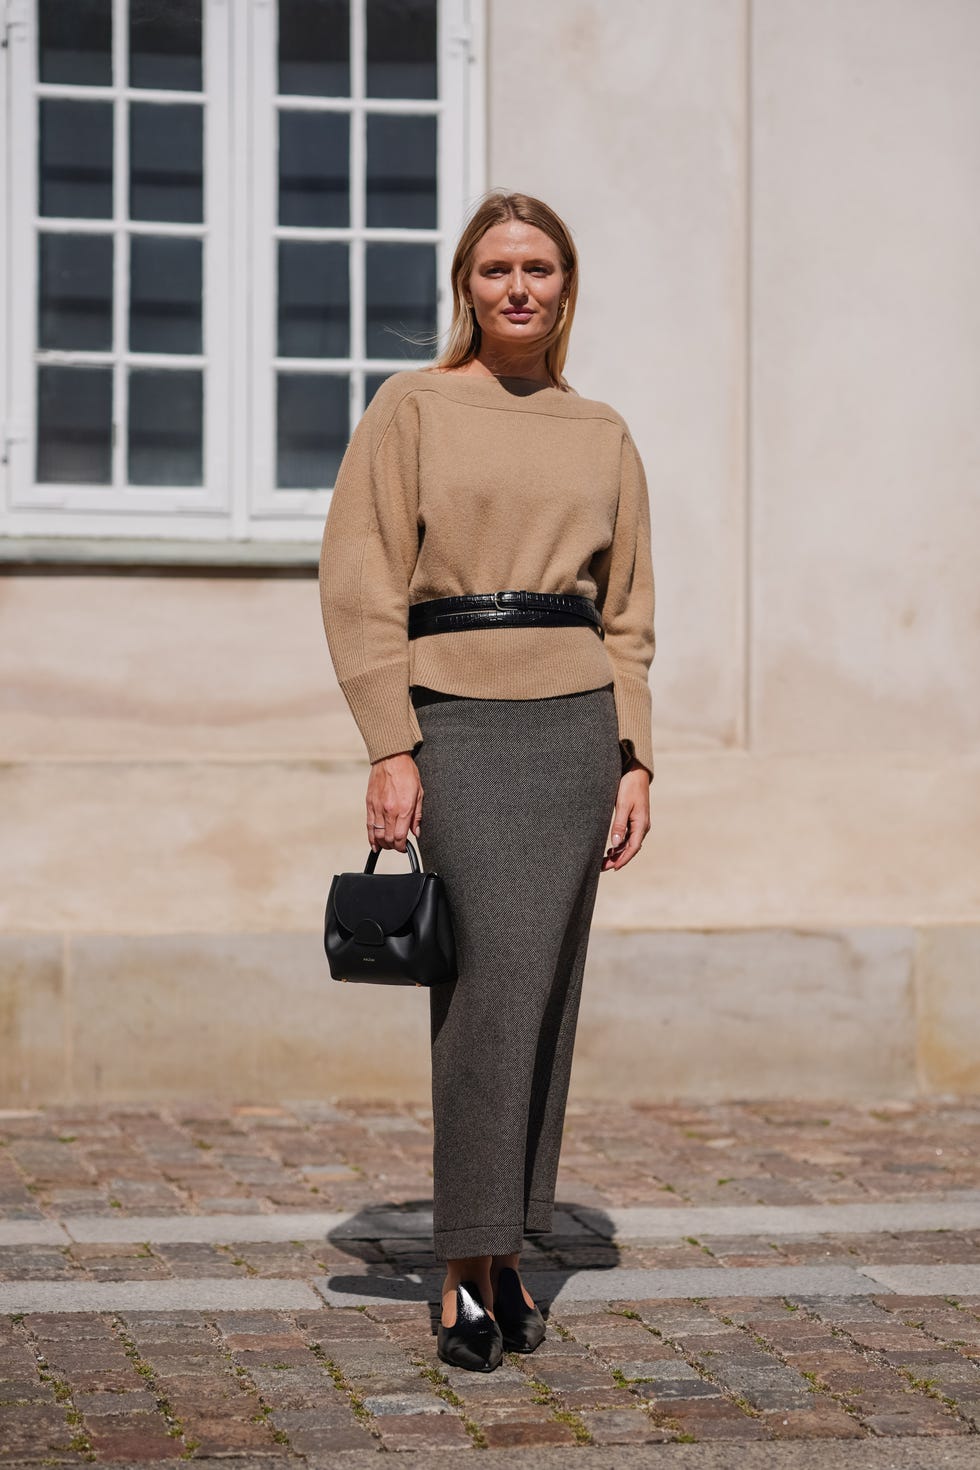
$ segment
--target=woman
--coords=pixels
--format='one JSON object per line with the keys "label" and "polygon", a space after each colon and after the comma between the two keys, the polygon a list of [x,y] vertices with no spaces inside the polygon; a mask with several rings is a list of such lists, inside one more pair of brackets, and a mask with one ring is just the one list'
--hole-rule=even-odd
{"label": "woman", "polygon": [[452,267],[454,312],[446,349],[431,367],[396,372],[382,384],[353,434],[337,480],[324,532],[319,583],[331,660],[372,762],[365,805],[369,845],[404,852],[411,832],[424,864],[444,879],[456,936],[459,980],[430,990],[434,1140],[434,1249],[446,1266],[437,1349],[442,1360],[481,1372],[496,1368],[504,1349],[532,1352],[544,1336],[544,1320],[519,1277],[523,1235],[549,1231],[583,970],[600,871],[618,871],[635,857],[650,826],[649,785],[653,775],[649,670],[655,646],[649,507],[644,470],[623,417],[606,404],[580,397],[562,377],[578,286],[578,259],[567,228],[547,205],[527,195],[492,193],[480,202],[460,237]]}

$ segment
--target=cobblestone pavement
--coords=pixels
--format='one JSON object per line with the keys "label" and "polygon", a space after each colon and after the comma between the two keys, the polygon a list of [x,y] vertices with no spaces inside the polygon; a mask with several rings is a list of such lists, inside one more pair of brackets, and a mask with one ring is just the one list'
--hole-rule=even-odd
{"label": "cobblestone pavement", "polygon": [[437,1285],[428,1237],[431,1138],[424,1108],[387,1102],[276,1107],[80,1108],[0,1113],[0,1316],[0,1464],[151,1463],[230,1456],[265,1465],[355,1465],[380,1450],[434,1462],[440,1451],[509,1449],[529,1464],[553,1445],[586,1467],[603,1447],[665,1446],[709,1444],[854,1443],[855,1467],[873,1440],[969,1441],[980,1460],[980,1099],[858,1105],[745,1102],[711,1105],[569,1106],[554,1234],[538,1238],[523,1257],[533,1288],[550,1307],[548,1339],[532,1357],[509,1356],[493,1375],[447,1369],[433,1351]]}

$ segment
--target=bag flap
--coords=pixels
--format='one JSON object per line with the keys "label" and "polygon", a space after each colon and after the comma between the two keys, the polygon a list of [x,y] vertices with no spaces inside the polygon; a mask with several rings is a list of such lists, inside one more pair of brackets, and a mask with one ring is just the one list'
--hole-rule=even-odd
{"label": "bag flap", "polygon": [[344,928],[354,931],[361,920],[368,919],[377,923],[386,934],[402,929],[408,922],[422,895],[427,874],[420,872],[404,874],[381,874],[345,873],[338,876],[334,892],[333,905],[337,919]]}

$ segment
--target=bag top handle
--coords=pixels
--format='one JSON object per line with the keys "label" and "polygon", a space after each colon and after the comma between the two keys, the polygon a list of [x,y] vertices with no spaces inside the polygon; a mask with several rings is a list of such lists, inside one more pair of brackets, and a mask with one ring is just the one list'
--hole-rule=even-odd
{"label": "bag top handle", "polygon": [[[407,853],[409,857],[412,871],[416,873],[420,872],[420,866],[415,847],[410,838],[407,838]],[[364,870],[366,874],[373,873],[382,849],[370,850]]]}

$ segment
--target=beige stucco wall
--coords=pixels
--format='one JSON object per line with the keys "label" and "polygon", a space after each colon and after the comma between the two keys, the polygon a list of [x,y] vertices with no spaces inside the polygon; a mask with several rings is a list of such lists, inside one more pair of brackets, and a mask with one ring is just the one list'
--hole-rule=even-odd
{"label": "beige stucco wall", "polygon": [[[980,6],[964,0],[579,0],[488,0],[489,184],[541,194],[570,221],[582,256],[583,282],[568,375],[581,392],[612,401],[629,419],[649,469],[657,582],[654,827],[637,862],[601,883],[574,1087],[599,1096],[610,1085],[640,1094],[980,1090],[980,1053],[973,1042],[980,906],[980,489],[980,296],[980,97],[972,58],[980,53]],[[318,957],[316,931],[330,874],[360,864],[365,763],[359,736],[332,677],[312,580],[10,576],[0,587],[0,1098],[161,1095],[213,1085],[229,1097],[385,1088],[425,1095],[424,1020],[411,996],[392,997],[381,1047],[370,995],[336,997]],[[152,1080],[135,1059],[148,1044],[156,1050]],[[705,1034],[706,1013],[727,1021]]]}
{"label": "beige stucco wall", "polygon": [[[745,7],[726,0],[549,0],[529,7],[517,0],[489,0],[489,186],[531,192],[553,205],[571,226],[580,255],[582,281],[567,375],[580,392],[611,402],[627,417],[643,455],[650,482],[658,604],[658,654],[654,683],[659,741],[709,747],[740,742],[745,735],[746,629],[746,185]],[[521,54],[534,58],[533,71],[510,63],[518,37]]]}
{"label": "beige stucco wall", "polygon": [[363,757],[363,745],[335,681],[322,628],[316,581],[237,578],[27,576],[0,579],[0,759],[131,758],[146,760]]}
{"label": "beige stucco wall", "polygon": [[[968,750],[980,741],[980,607],[976,570],[980,548],[980,296],[975,287],[980,238],[979,6],[967,0],[635,0],[552,0],[528,8],[517,0],[490,0],[490,183],[542,195],[569,219],[582,257],[583,292],[568,373],[580,390],[613,400],[631,422],[649,467],[657,547],[659,648],[654,682],[661,738],[729,743],[747,738],[752,750]],[[508,64],[517,37],[534,70]]]}
{"label": "beige stucco wall", "polygon": [[970,0],[861,0],[861,4],[771,0],[755,7],[752,298],[752,721],[755,748],[893,749],[954,753],[980,744],[980,341],[980,187],[979,7]]}

